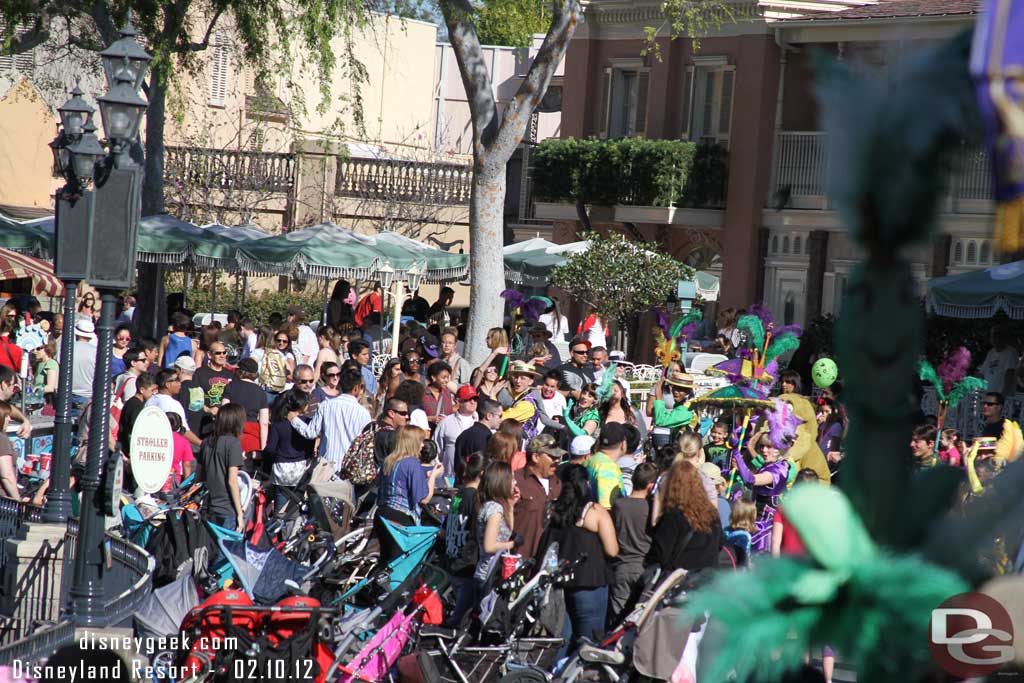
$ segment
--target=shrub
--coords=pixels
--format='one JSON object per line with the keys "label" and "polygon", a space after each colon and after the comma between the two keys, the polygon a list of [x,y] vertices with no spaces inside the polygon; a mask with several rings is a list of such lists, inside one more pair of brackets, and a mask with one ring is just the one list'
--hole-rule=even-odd
{"label": "shrub", "polygon": [[534,149],[534,196],[541,201],[582,202],[595,205],[688,206],[703,206],[721,204],[724,200],[728,169],[726,149],[721,146],[672,140],[651,140],[636,138],[607,140],[590,138],[582,140],[569,138],[545,140]]}

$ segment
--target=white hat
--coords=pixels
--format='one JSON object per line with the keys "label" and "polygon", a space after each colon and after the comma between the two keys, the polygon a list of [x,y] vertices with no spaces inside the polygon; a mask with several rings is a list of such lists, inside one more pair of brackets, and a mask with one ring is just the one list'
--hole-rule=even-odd
{"label": "white hat", "polygon": [[193,358],[187,355],[182,355],[175,360],[173,366],[186,372],[196,372],[197,367]]}
{"label": "white hat", "polygon": [[80,319],[75,322],[74,332],[76,337],[83,337],[92,340],[96,340],[95,328],[94,323],[90,320]]}
{"label": "white hat", "polygon": [[574,438],[570,444],[570,454],[574,456],[591,455],[593,447],[596,442],[592,436],[582,435]]}

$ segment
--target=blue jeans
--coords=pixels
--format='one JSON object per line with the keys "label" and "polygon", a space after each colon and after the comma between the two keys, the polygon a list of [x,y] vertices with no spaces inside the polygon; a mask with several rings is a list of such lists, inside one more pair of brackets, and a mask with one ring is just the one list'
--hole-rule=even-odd
{"label": "blue jeans", "polygon": [[466,613],[478,603],[480,599],[477,582],[472,576],[464,577],[452,576],[451,581],[455,589],[456,599],[454,608],[449,618],[445,620],[445,625],[454,628],[459,628]]}
{"label": "blue jeans", "polygon": [[563,633],[566,642],[556,655],[556,660],[576,651],[580,645],[580,638],[584,637],[597,641],[604,637],[607,612],[609,600],[609,593],[607,585],[591,589],[565,589],[565,597],[567,618]]}

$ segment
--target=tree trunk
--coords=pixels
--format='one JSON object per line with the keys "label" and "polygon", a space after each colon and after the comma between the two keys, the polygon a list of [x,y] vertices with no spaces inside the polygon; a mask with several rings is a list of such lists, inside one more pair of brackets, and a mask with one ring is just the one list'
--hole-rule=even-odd
{"label": "tree trunk", "polygon": [[499,295],[505,286],[503,257],[504,203],[506,191],[505,165],[499,155],[485,154],[482,160],[477,162],[473,179],[470,209],[470,274],[471,282],[470,309],[472,313],[469,318],[465,345],[466,357],[473,364],[482,363],[488,352],[486,342],[488,329],[503,325],[503,301]]}
{"label": "tree trunk", "polygon": [[[166,111],[166,82],[154,71],[149,78],[149,106],[146,113],[146,148],[142,197],[142,216],[148,216],[163,213],[165,209],[164,194],[164,135]],[[159,340],[167,326],[167,319],[163,281],[163,268],[155,264],[139,264],[137,286],[138,295],[136,313],[133,325],[136,334]]]}

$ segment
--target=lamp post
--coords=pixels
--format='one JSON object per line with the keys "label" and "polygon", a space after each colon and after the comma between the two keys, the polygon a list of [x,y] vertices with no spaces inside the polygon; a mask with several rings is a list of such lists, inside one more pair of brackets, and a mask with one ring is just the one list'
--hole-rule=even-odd
{"label": "lamp post", "polygon": [[101,475],[109,458],[120,458],[120,453],[111,454],[108,441],[111,394],[111,354],[117,291],[134,286],[135,254],[140,210],[142,170],[127,153],[137,134],[147,103],[139,93],[151,58],[137,43],[130,18],[117,41],[100,53],[108,89],[98,100],[106,139],[101,143],[96,136],[92,117],[94,110],[86,103],[77,84],[70,99],[60,110],[62,128],[51,145],[57,170],[68,183],[58,194],[55,245],[55,272],[65,283],[65,330],[62,341],[61,374],[57,408],[54,480],[47,505],[47,516],[56,521],[66,519],[69,507],[70,437],[70,401],[75,291],[80,280],[87,280],[100,290],[101,304],[89,426],[91,435],[81,487],[81,507],[71,595],[76,623],[82,626],[104,625],[104,513],[110,503],[101,496]]}

